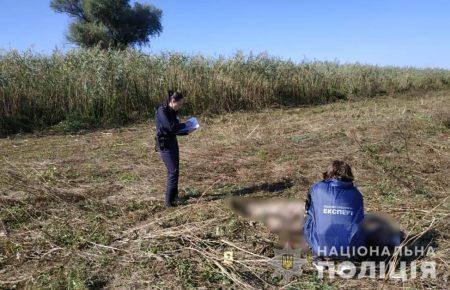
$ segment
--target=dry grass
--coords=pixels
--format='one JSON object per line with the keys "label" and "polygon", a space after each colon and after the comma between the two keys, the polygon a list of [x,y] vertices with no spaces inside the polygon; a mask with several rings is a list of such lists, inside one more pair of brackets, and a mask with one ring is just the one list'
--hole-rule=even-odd
{"label": "dry grass", "polygon": [[[261,224],[248,222],[234,215],[225,205],[224,197],[241,192],[248,197],[278,197],[304,199],[309,186],[320,178],[320,173],[330,160],[342,157],[354,166],[358,186],[363,193],[368,211],[384,212],[392,216],[411,237],[433,232],[432,240],[437,246],[436,255],[423,258],[435,260],[438,265],[438,280],[418,280],[405,282],[376,280],[318,280],[310,264],[305,267],[303,277],[288,284],[295,288],[374,288],[378,287],[447,288],[449,247],[448,213],[450,150],[448,121],[445,116],[450,110],[450,93],[446,91],[415,96],[390,97],[354,102],[342,102],[313,107],[292,109],[274,109],[253,113],[236,113],[201,119],[201,130],[185,138],[180,138],[182,172],[180,186],[190,198],[186,205],[171,209],[163,208],[164,167],[153,149],[151,124],[88,133],[80,135],[58,135],[48,136],[26,135],[0,140],[1,161],[0,166],[0,217],[7,231],[7,237],[0,237],[0,284],[7,288],[13,286],[91,288],[106,286],[112,288],[129,287],[182,288],[204,286],[211,288],[235,286],[235,288],[270,287],[286,285],[261,262],[273,254],[275,239]],[[237,262],[231,267],[222,264],[223,251],[233,249]]]}

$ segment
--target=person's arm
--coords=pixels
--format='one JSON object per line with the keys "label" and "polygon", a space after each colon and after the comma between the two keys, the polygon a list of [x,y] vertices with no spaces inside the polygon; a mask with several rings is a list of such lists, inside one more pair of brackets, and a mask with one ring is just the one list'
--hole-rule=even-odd
{"label": "person's arm", "polygon": [[308,190],[307,197],[305,201],[305,213],[307,213],[310,207],[311,203],[311,190]]}
{"label": "person's arm", "polygon": [[304,225],[303,232],[305,239],[307,242],[310,249],[314,248],[313,247],[313,242],[311,237],[312,237],[314,229],[312,211],[313,210],[312,205],[312,201],[311,194],[312,188],[308,190],[307,197],[305,201],[305,206]]}
{"label": "person's arm", "polygon": [[360,211],[363,218],[365,214],[364,209],[364,200],[362,195],[360,191],[357,188],[358,196],[358,200]]}
{"label": "person's arm", "polygon": [[187,122],[181,123],[180,122],[180,126],[182,123],[184,126],[184,128],[180,129],[176,132],[176,135],[180,136],[184,136],[189,134],[191,132],[187,131],[185,131],[179,132],[188,126],[188,120]]}
{"label": "person's arm", "polygon": [[[177,132],[186,128],[186,124],[184,123],[180,123],[177,118],[172,118],[174,119],[169,118],[163,108],[158,109],[158,118],[160,122],[162,127],[169,133],[177,134]],[[184,133],[180,134],[177,135],[183,135]]]}
{"label": "person's arm", "polygon": [[305,201],[305,219],[309,220],[311,219],[315,219],[315,215],[314,210],[315,210],[313,204],[312,196],[314,193],[315,189],[315,185],[313,185],[308,191],[307,197]]}
{"label": "person's arm", "polygon": [[176,135],[181,136],[189,135],[189,132],[185,131],[187,132],[176,132]]}

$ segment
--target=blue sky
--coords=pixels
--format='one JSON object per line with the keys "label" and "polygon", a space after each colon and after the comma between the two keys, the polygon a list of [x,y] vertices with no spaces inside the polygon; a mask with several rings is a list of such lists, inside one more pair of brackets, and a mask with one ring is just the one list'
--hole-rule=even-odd
{"label": "blue sky", "polygon": [[[194,0],[156,0],[148,1],[164,11],[163,22],[164,30],[160,37],[154,39],[149,47],[143,49],[148,52],[174,51],[195,54],[199,53],[210,56],[231,55],[239,50],[248,53],[266,52],[273,56],[300,61],[304,59],[311,60],[338,60],[343,63],[348,62],[355,62],[385,65],[450,68],[450,1],[442,0],[339,0]],[[49,53],[56,47],[66,50],[74,47],[65,40],[65,36],[70,18],[65,15],[54,13],[49,7],[47,0],[0,0],[0,49],[16,48],[20,50],[32,49],[43,53]]]}

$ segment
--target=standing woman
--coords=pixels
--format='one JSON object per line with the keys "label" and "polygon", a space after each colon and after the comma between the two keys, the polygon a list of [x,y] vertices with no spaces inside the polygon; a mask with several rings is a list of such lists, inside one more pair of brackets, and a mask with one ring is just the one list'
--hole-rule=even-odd
{"label": "standing woman", "polygon": [[156,114],[156,148],[160,153],[160,155],[167,169],[167,184],[165,196],[165,203],[167,207],[174,206],[178,195],[179,163],[179,149],[177,139],[177,135],[188,135],[186,129],[188,122],[184,123],[180,123],[177,113],[184,103],[184,98],[181,92],[177,92],[169,91],[165,101],[162,105],[158,107]]}

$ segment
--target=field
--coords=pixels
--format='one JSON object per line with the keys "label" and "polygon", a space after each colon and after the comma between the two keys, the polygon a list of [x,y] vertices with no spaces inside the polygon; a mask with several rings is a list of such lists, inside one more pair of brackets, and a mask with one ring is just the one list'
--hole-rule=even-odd
{"label": "field", "polygon": [[[449,219],[450,115],[450,91],[398,94],[381,97],[294,108],[264,108],[255,112],[238,112],[200,117],[201,129],[190,136],[179,138],[181,151],[181,175],[180,186],[187,200],[185,205],[168,209],[163,206],[165,169],[153,147],[153,122],[124,127],[68,134],[42,133],[15,135],[0,140],[0,218],[5,228],[0,239],[0,285],[5,288],[42,287],[86,289],[134,287],[175,288],[205,287],[210,288],[268,288],[288,285],[293,289],[335,289],[340,287],[364,289],[401,287],[448,289],[449,264]],[[245,198],[279,198],[304,199],[310,185],[319,179],[323,170],[332,159],[344,159],[353,166],[357,185],[363,193],[367,212],[383,212],[392,216],[411,237],[417,235],[436,247],[434,255],[419,258],[417,262],[431,260],[437,263],[437,279],[402,281],[374,279],[353,280],[318,278],[311,262],[304,266],[303,275],[295,281],[282,280],[258,260],[261,256],[270,258],[277,238],[262,225],[239,217],[227,207],[226,197],[240,194]],[[221,264],[224,250],[234,250],[235,263],[231,266]]]}

